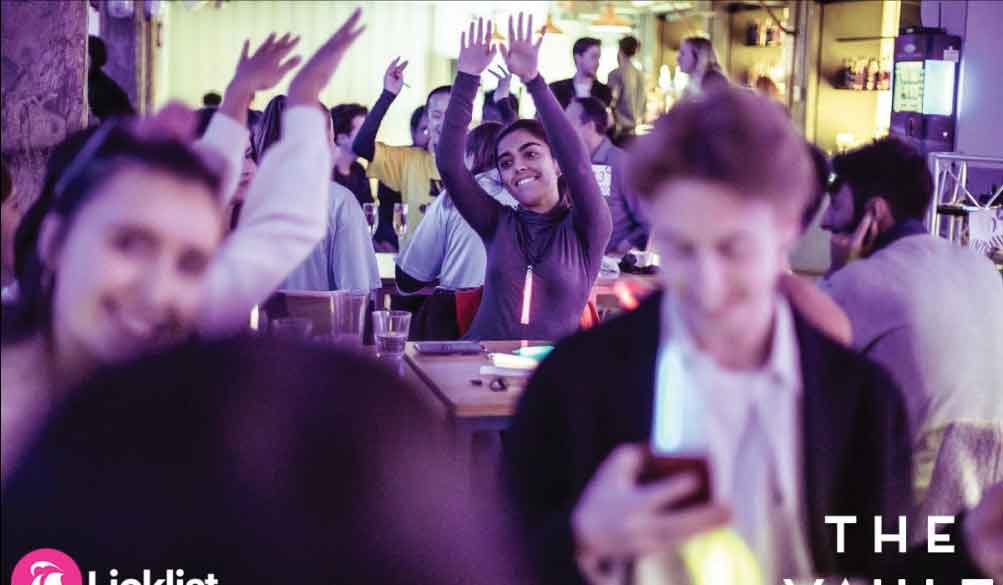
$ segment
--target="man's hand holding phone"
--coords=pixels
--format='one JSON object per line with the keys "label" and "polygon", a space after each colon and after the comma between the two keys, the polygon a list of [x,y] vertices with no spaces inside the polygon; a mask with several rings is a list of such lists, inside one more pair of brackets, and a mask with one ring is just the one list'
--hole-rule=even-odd
{"label": "man's hand holding phone", "polygon": [[692,536],[728,523],[731,511],[717,502],[703,502],[680,508],[678,504],[689,501],[704,488],[706,479],[696,473],[684,472],[642,483],[641,478],[652,469],[648,448],[638,445],[621,445],[606,458],[586,487],[572,515],[571,526],[578,553],[579,565],[586,574],[593,573],[610,561],[622,561],[655,552],[668,550]]}
{"label": "man's hand holding phone", "polygon": [[872,251],[879,232],[878,223],[872,209],[868,209],[852,233],[846,234],[832,233],[831,238],[831,271],[837,270],[853,260],[866,256]]}

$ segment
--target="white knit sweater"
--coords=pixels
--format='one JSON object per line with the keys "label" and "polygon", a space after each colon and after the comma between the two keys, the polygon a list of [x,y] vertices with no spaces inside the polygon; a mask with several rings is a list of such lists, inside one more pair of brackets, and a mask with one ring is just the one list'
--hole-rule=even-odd
{"label": "white knit sweater", "polygon": [[[238,228],[227,236],[210,267],[200,326],[202,333],[210,336],[231,333],[247,325],[252,307],[266,299],[276,288],[310,253],[326,232],[331,161],[331,150],[327,143],[324,124],[329,122],[317,107],[300,106],[287,109],[283,114],[281,139],[266,152],[246,195]],[[227,168],[224,180],[225,205],[234,192],[248,138],[247,128],[218,112],[212,119],[200,146],[217,150],[225,159]]]}

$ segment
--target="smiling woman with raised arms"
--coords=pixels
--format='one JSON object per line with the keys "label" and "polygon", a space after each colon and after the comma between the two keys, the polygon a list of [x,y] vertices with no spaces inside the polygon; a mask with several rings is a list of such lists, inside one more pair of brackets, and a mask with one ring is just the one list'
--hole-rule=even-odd
{"label": "smiling woman with raised arms", "polygon": [[[223,241],[222,203],[236,189],[237,171],[247,143],[246,114],[252,93],[275,86],[301,60],[287,57],[297,41],[293,36],[271,37],[251,57],[246,44],[234,78],[200,145],[186,144],[194,129],[194,116],[175,105],[151,120],[105,123],[87,137],[78,137],[67,153],[50,161],[47,180],[51,193],[34,215],[38,222],[37,245],[25,250],[29,263],[39,268],[23,279],[18,334],[4,338],[2,368],[2,474],[5,478],[53,408],[64,399],[68,388],[101,366],[120,363],[145,352],[155,352],[199,333],[211,337],[225,335],[246,323],[253,304],[263,301],[287,273],[306,256],[323,234],[331,152],[324,139],[324,125],[331,119],[318,108],[318,96],[360,31],[358,10],[299,71],[291,82],[282,139],[265,157],[248,193],[239,227]],[[228,172],[221,175],[199,154],[206,149],[227,159]]]}
{"label": "smiling woman with raised arms", "polygon": [[466,337],[473,339],[557,339],[575,331],[598,271],[612,229],[610,215],[591,170],[588,154],[538,70],[538,56],[542,38],[532,43],[532,16],[524,28],[522,13],[515,28],[509,20],[509,47],[500,46],[508,69],[519,76],[530,92],[543,123],[522,119],[511,124],[501,131],[496,142],[497,164],[503,184],[519,203],[518,209],[506,208],[485,193],[464,165],[464,145],[480,75],[491,62],[497,49],[490,44],[491,25],[480,22],[462,35],[457,74],[437,150],[437,161],[444,183],[462,215],[486,244],[487,261],[483,300]]}

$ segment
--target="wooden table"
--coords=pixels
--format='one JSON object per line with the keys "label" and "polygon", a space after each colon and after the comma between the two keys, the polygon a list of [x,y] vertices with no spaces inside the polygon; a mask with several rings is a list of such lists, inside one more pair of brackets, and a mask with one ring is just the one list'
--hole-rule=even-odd
{"label": "wooden table", "polygon": [[[508,389],[501,391],[492,391],[489,386],[493,377],[481,377],[480,367],[493,365],[487,353],[494,352],[509,353],[522,345],[546,345],[544,341],[483,341],[486,352],[473,355],[459,355],[431,356],[418,353],[413,342],[408,342],[405,352],[405,360],[429,392],[434,395],[445,408],[459,456],[467,462],[472,458],[472,446],[475,433],[486,431],[502,431],[509,427],[524,386],[510,383]],[[475,379],[482,380],[479,386],[470,382]]]}

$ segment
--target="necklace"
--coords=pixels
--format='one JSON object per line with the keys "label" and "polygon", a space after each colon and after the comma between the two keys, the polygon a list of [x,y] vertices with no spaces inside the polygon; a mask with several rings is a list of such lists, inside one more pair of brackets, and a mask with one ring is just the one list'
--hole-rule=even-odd
{"label": "necklace", "polygon": [[[530,322],[530,309],[532,301],[533,275],[533,267],[541,262],[547,255],[556,237],[559,225],[567,213],[553,214],[549,212],[545,214],[537,214],[521,208],[517,213],[517,241],[521,252],[526,261],[526,270],[524,278],[520,324],[527,326]],[[545,236],[542,238],[534,238],[528,227],[531,223],[540,226],[535,232],[536,236]],[[534,246],[536,242],[540,242],[540,246]]]}

